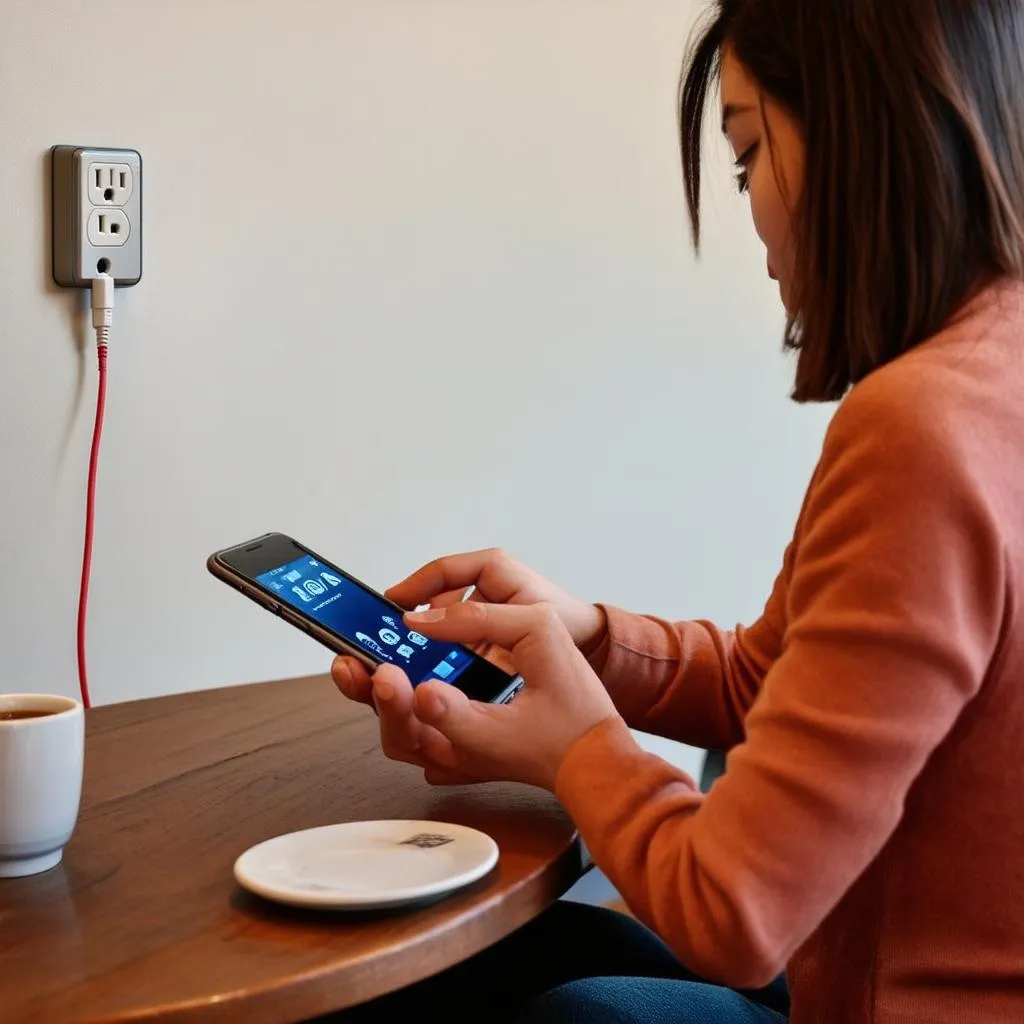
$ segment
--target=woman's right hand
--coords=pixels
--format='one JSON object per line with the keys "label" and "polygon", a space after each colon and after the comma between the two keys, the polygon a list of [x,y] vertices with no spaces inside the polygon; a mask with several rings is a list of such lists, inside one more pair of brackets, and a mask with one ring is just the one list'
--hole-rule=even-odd
{"label": "woman's right hand", "polygon": [[[411,610],[421,606],[446,607],[464,600],[468,590],[475,589],[471,597],[494,604],[548,604],[562,621],[576,645],[586,653],[595,647],[603,635],[607,624],[603,610],[574,597],[499,549],[490,549],[443,557],[431,562],[386,592],[387,597],[404,609]],[[335,660],[332,673],[336,685],[348,698],[373,705],[371,676],[365,666],[354,658],[342,656]],[[505,659],[502,651],[480,652],[500,666]]]}

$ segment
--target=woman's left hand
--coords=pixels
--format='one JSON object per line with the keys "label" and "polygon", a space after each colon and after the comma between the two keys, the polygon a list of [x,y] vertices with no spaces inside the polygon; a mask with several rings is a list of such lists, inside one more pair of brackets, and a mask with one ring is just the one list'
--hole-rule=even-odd
{"label": "woman's left hand", "polygon": [[554,611],[545,604],[516,606],[467,602],[404,616],[408,626],[436,640],[467,645],[494,644],[510,652],[513,669],[524,677],[525,686],[508,706],[473,702],[454,686],[437,681],[425,682],[413,690],[406,674],[394,666],[381,666],[374,675],[374,698],[381,720],[382,739],[388,756],[421,765],[429,782],[440,785],[490,781],[518,781],[553,790],[559,768],[575,741],[602,721],[617,715],[610,697]]}

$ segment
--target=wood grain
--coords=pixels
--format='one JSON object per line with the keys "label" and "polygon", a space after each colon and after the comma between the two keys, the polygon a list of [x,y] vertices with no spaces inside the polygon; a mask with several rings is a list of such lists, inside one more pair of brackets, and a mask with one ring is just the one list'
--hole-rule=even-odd
{"label": "wood grain", "polygon": [[[581,854],[572,824],[552,796],[512,784],[453,790],[431,790],[414,769],[387,761],[380,753],[373,713],[341,699],[328,678],[318,677],[157,699],[97,709],[87,714],[86,776],[82,815],[61,867],[30,879],[0,880],[0,1019],[6,1024],[56,1024],[141,1021],[274,1023],[297,1021],[362,1002],[435,973],[479,951],[531,919],[561,895],[581,873]],[[423,910],[360,917],[289,909],[260,901],[236,888],[231,871],[235,858],[248,847],[277,834],[330,823],[373,818],[426,818],[478,827],[496,839],[502,855],[494,872],[469,890]]]}

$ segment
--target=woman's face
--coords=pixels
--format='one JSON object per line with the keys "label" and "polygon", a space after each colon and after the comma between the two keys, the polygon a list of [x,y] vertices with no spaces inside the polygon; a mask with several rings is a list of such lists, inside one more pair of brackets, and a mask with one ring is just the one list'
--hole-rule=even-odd
{"label": "woman's face", "polygon": [[723,128],[735,154],[740,191],[749,193],[755,229],[766,248],[769,275],[779,283],[782,300],[789,314],[794,316],[795,239],[793,221],[803,183],[805,150],[798,122],[761,89],[730,49],[726,48],[722,54],[721,88]]}

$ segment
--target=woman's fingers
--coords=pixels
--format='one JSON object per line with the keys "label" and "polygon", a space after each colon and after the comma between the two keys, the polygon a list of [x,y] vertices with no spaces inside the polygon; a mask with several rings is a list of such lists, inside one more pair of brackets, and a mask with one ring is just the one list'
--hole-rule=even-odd
{"label": "woman's fingers", "polygon": [[467,594],[471,588],[466,587],[448,591],[431,598],[429,602],[430,607],[449,607],[461,603],[466,600],[480,600],[475,590],[467,599]]}
{"label": "woman's fingers", "polygon": [[381,748],[388,758],[422,766],[430,764],[449,768],[455,766],[455,758],[450,741],[415,716],[413,689],[405,673],[395,666],[385,665],[379,668],[373,677],[373,699],[380,717]]}
{"label": "woman's fingers", "polygon": [[564,636],[567,643],[571,642],[556,612],[546,603],[527,605],[504,605],[464,602],[449,608],[432,609],[419,613],[408,613],[404,619],[412,628],[419,629],[433,639],[458,642],[470,646],[484,644],[495,645],[514,654],[517,646],[530,637],[553,639]]}
{"label": "woman's fingers", "polygon": [[423,726],[413,715],[413,689],[404,672],[390,665],[382,665],[374,675],[372,690],[373,701],[380,717],[381,746],[386,756],[393,759],[419,763],[419,753]]}
{"label": "woman's fingers", "polygon": [[352,657],[343,655],[337,657],[332,664],[331,671],[332,678],[336,686],[348,699],[372,706],[372,684],[369,671],[363,663]]}
{"label": "woman's fingers", "polygon": [[432,561],[385,593],[390,599],[404,608],[413,608],[430,602],[440,595],[453,591],[464,591],[470,587],[481,586],[485,600],[496,603],[511,601],[521,586],[518,577],[523,571],[510,557],[495,548],[478,551],[447,556]]}
{"label": "woman's fingers", "polygon": [[340,656],[332,663],[331,674],[336,686],[349,699],[369,705],[379,717],[382,750],[388,758],[417,765],[454,766],[455,758],[451,743],[435,729],[418,720],[413,711],[413,694],[411,684],[403,671],[392,665],[380,666],[371,678],[365,666],[355,658]]}
{"label": "woman's fingers", "polygon": [[[483,641],[470,647],[476,654],[505,671],[514,674],[514,670],[508,652],[497,646]],[[430,602],[430,608],[449,608],[467,601],[478,602],[484,602],[479,590],[473,590],[467,598],[468,588],[447,592],[434,598]]]}
{"label": "woman's fingers", "polygon": [[481,780],[454,770],[449,770],[432,766],[427,766],[424,771],[424,778],[427,783],[434,786],[462,786],[473,785]]}

